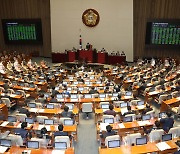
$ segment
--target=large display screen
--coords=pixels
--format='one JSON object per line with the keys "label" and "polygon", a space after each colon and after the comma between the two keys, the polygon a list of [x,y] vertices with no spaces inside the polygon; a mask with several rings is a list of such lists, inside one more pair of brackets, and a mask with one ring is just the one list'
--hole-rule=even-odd
{"label": "large display screen", "polygon": [[180,44],[180,22],[174,21],[166,22],[168,21],[157,22],[159,21],[155,21],[153,22],[147,22],[146,35],[146,44],[149,45],[159,45],[175,46],[179,46]]}
{"label": "large display screen", "polygon": [[42,34],[42,29],[41,20],[39,19],[2,19],[2,24],[3,28],[4,38],[6,44],[41,44],[43,43]]}

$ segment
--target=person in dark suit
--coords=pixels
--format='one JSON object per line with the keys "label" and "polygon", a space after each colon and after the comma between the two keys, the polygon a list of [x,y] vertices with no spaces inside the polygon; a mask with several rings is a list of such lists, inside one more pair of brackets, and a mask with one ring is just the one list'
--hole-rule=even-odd
{"label": "person in dark suit", "polygon": [[172,113],[168,111],[166,114],[167,114],[167,118],[162,118],[160,121],[160,122],[162,125],[163,130],[168,133],[169,130],[171,130],[169,129],[173,127],[174,123],[174,119],[171,117]]}
{"label": "person in dark suit", "polygon": [[149,104],[146,104],[146,107],[142,112],[143,115],[150,111],[154,110],[153,109]]}
{"label": "person in dark suit", "polygon": [[100,137],[105,139],[108,135],[109,136],[116,135],[116,133],[113,129],[112,131],[112,127],[109,125],[107,125],[106,128],[106,132],[101,135]]}
{"label": "person in dark suit", "polygon": [[51,95],[50,103],[57,103],[58,102],[54,95]]}
{"label": "person in dark suit", "polygon": [[44,98],[44,94],[42,94],[44,93],[40,94],[39,99],[38,97],[37,102],[39,102],[43,104],[46,104],[47,102],[48,101]]}
{"label": "person in dark suit", "polygon": [[144,133],[148,134],[153,130],[157,130],[162,129],[160,121],[156,120],[153,127],[149,129],[148,129],[145,127],[143,127],[144,131]]}
{"label": "person in dark suit", "polygon": [[9,88],[10,88],[9,85],[8,80],[5,80],[5,84],[3,85],[5,92],[6,93],[7,93]]}
{"label": "person in dark suit", "polygon": [[127,106],[127,108],[128,112],[126,112],[122,115],[124,116],[130,114],[135,114],[135,112],[131,110],[131,106]]}
{"label": "person in dark suit", "polygon": [[111,115],[116,116],[116,112],[112,109],[114,109],[114,107],[111,103],[109,106],[109,110],[105,111],[104,114],[109,115]]}
{"label": "person in dark suit", "polygon": [[61,114],[62,117],[66,117],[73,118],[74,115],[72,111],[69,111],[69,107],[67,105],[66,107],[65,105],[64,110]]}
{"label": "person in dark suit", "polygon": [[23,138],[21,139],[26,139],[28,134],[28,131],[24,129],[27,127],[27,122],[24,122],[21,124],[21,128],[15,129],[15,134],[19,135]]}
{"label": "person in dark suit", "polygon": [[63,128],[64,128],[62,124],[59,124],[58,129],[59,131],[58,132],[54,132],[54,137],[59,136],[68,136],[68,133],[67,132],[63,132]]}
{"label": "person in dark suit", "polygon": [[52,87],[52,95],[54,95],[54,96],[58,94],[60,93],[56,90],[55,91],[55,87]]}
{"label": "person in dark suit", "polygon": [[94,87],[93,86],[89,92],[89,94],[94,94],[98,93],[98,91],[94,89],[96,88]]}

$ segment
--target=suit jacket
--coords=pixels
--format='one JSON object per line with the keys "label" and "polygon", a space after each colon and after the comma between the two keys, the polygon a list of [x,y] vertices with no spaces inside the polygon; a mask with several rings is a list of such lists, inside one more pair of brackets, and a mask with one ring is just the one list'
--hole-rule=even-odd
{"label": "suit jacket", "polygon": [[116,112],[113,110],[108,110],[104,112],[104,114],[116,116]]}
{"label": "suit jacket", "polygon": [[59,131],[54,133],[54,137],[59,136],[68,136],[68,133],[67,132]]}
{"label": "suit jacket", "polygon": [[111,132],[107,132],[103,134],[102,134],[101,138],[105,138],[104,139],[108,136],[116,135],[116,133],[113,129]]}
{"label": "suit jacket", "polygon": [[174,123],[174,119],[170,117],[171,118],[162,118],[160,121],[162,125],[163,130],[166,132],[168,132],[170,128],[172,128]]}
{"label": "suit jacket", "polygon": [[22,128],[18,128],[20,129],[15,129],[15,134],[16,134],[20,135],[23,139],[27,137],[28,131]]}

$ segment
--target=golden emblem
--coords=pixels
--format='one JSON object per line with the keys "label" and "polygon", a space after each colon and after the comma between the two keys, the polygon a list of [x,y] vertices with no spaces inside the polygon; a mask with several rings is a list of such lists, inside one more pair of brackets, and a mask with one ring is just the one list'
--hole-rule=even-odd
{"label": "golden emblem", "polygon": [[92,27],[96,26],[99,22],[99,15],[97,11],[93,9],[89,9],[85,11],[84,12],[82,16],[83,23],[87,26]]}

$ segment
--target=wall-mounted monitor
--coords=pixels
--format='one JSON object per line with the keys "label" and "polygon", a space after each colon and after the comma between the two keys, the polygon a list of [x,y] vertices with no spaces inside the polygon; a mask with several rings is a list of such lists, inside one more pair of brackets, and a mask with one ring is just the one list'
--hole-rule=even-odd
{"label": "wall-mounted monitor", "polygon": [[159,47],[163,46],[174,47],[179,47],[180,45],[180,20],[159,20],[155,19],[157,20],[152,20],[147,22],[146,29],[146,38],[145,42],[147,46],[148,45]]}
{"label": "wall-mounted monitor", "polygon": [[6,44],[43,44],[42,33],[42,28],[41,19],[2,19],[2,26],[3,30],[4,38]]}

